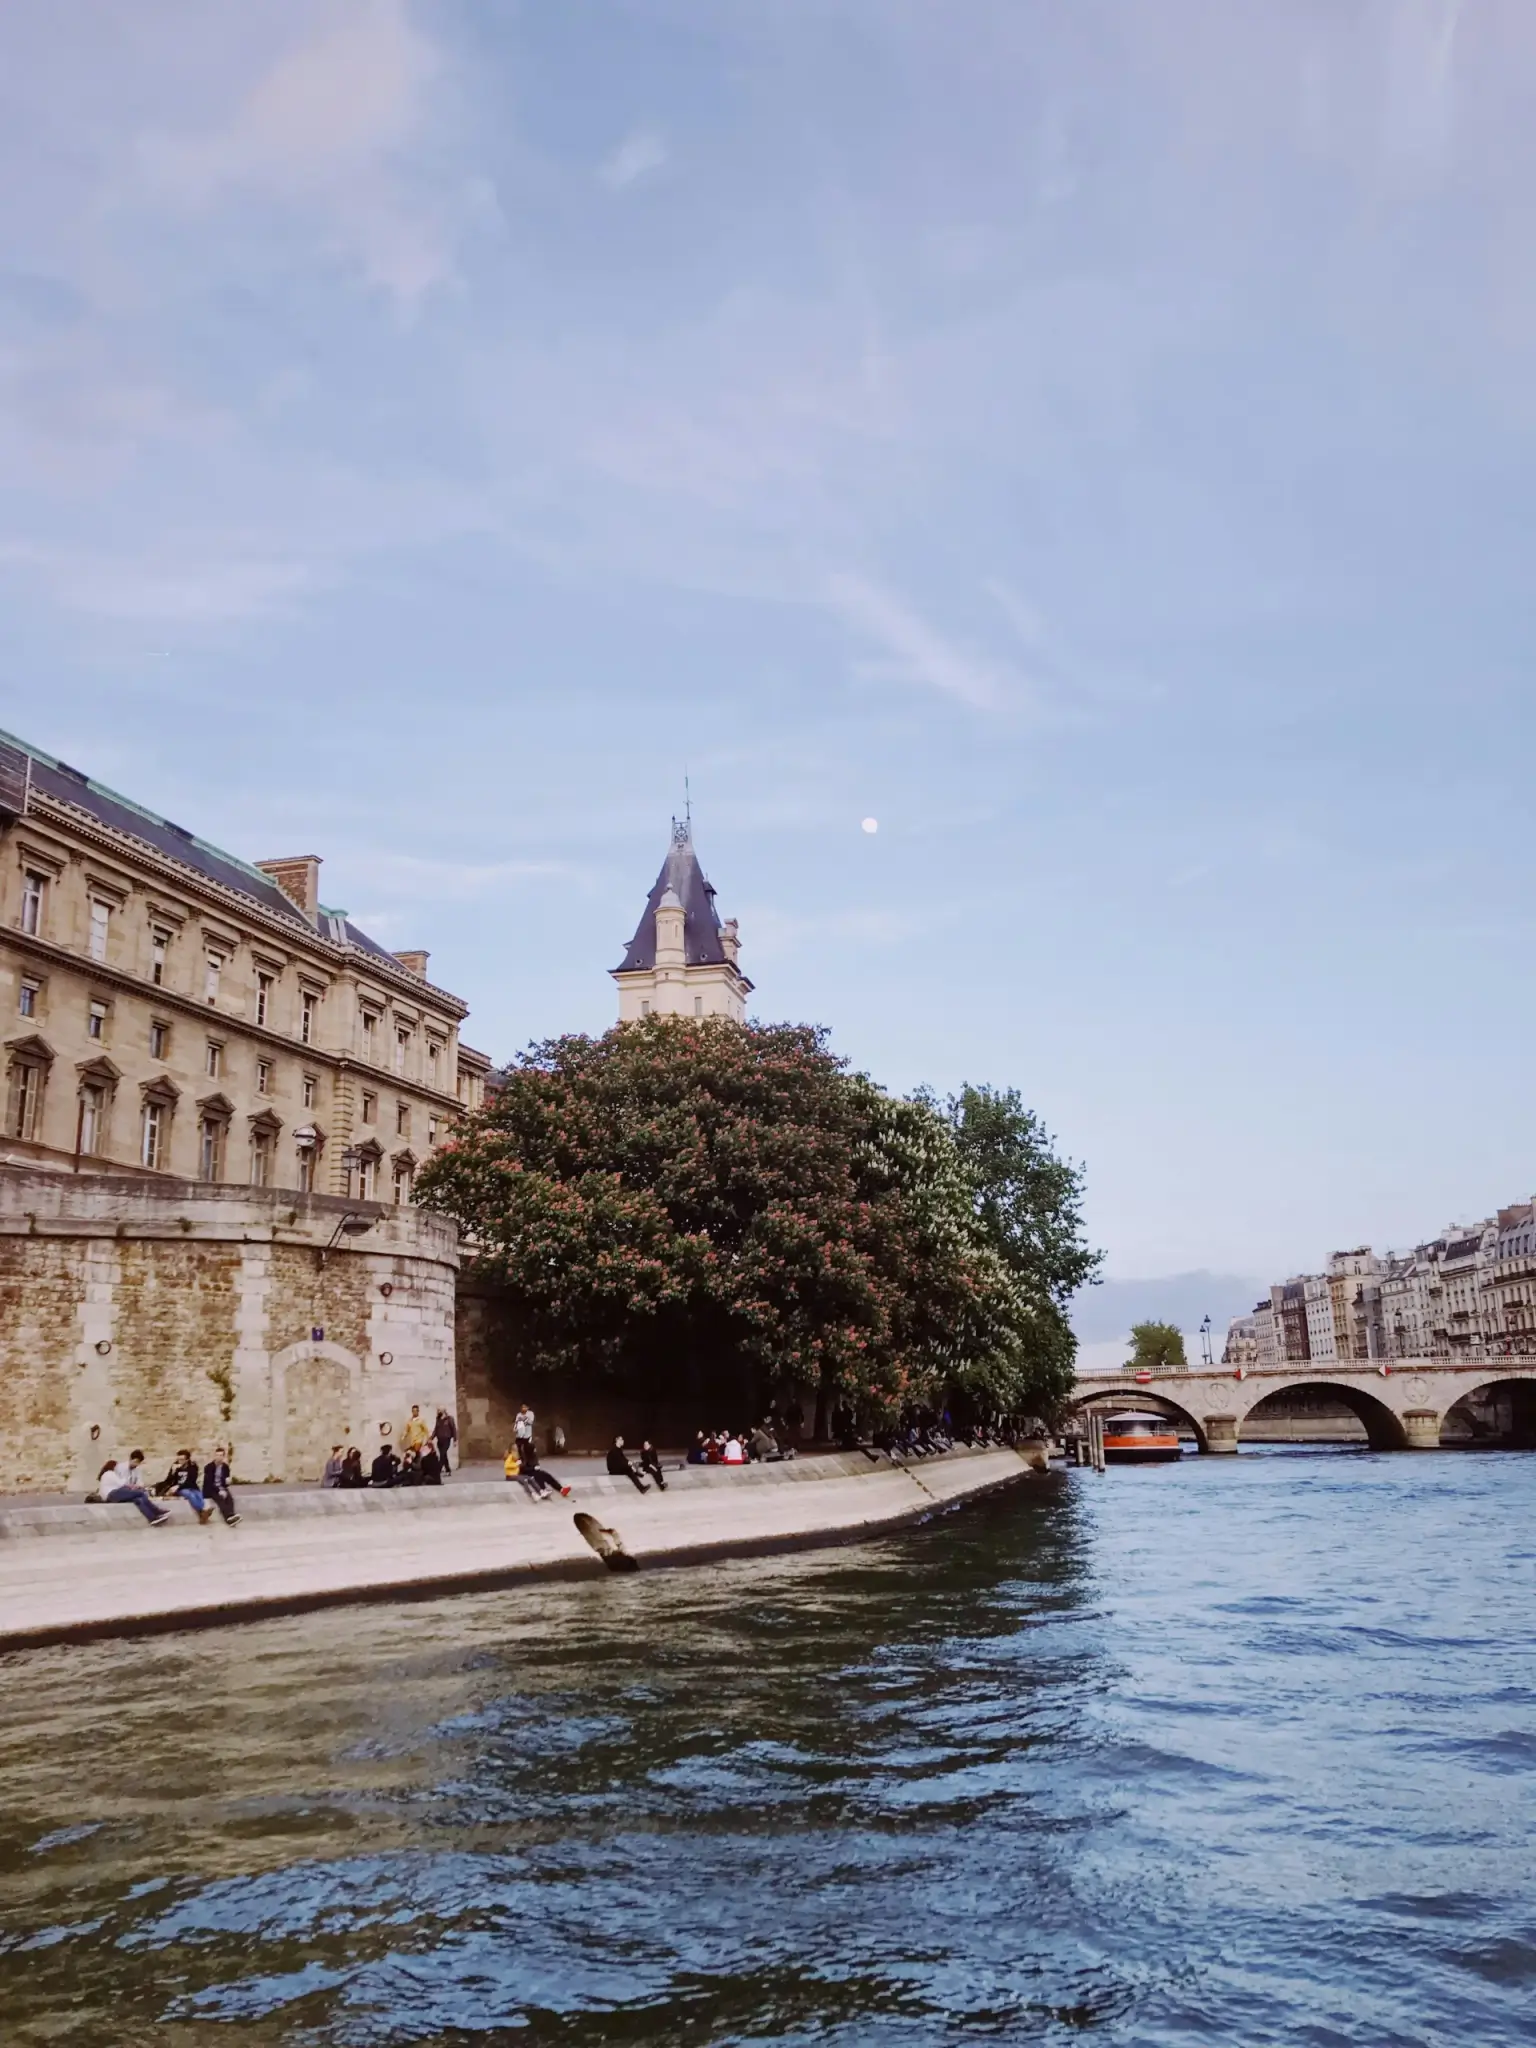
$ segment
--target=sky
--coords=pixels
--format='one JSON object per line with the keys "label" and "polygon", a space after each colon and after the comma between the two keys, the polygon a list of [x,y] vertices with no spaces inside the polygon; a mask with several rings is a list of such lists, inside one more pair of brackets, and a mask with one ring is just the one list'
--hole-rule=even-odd
{"label": "sky", "polygon": [[248,858],[321,853],[323,895],[469,1000],[469,1039],[503,1060],[534,1039],[612,1022],[616,965],[690,786],[698,850],[741,934],[759,1016],[825,1022],[837,1050],[890,1086],[1016,1085],[1087,1175],[1087,1221],[1128,1321],[1138,1296],[1234,1314],[1252,1289],[1359,1242],[1400,1246],[1530,1193],[1536,473],[1536,9],[1515,0],[601,0],[264,0],[260,9],[186,0],[7,0],[0,45],[0,723]]}

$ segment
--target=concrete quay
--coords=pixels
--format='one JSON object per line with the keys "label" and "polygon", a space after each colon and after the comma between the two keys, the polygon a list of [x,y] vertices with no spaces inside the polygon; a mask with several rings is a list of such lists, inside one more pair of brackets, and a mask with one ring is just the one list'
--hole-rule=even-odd
{"label": "concrete quay", "polygon": [[641,1565],[697,1563],[721,1556],[844,1541],[918,1519],[1047,1468],[1043,1446],[955,1451],[905,1464],[855,1451],[745,1468],[684,1467],[668,1474],[667,1492],[641,1495],[624,1479],[585,1475],[569,1497],[536,1502],[519,1483],[452,1480],[440,1489],[343,1492],[245,1489],[238,1494],[241,1524],[200,1526],[180,1501],[169,1525],[152,1529],[131,1505],[8,1506],[0,1510],[0,1651],[106,1636],[215,1625],[332,1604],[426,1596],[514,1583],[528,1576],[592,1576],[605,1569],[575,1528],[574,1513],[589,1513],[616,1530]]}

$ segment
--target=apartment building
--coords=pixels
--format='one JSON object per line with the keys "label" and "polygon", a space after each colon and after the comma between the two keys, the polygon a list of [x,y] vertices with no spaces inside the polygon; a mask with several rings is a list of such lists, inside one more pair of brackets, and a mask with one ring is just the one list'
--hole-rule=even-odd
{"label": "apartment building", "polygon": [[121,1171],[409,1202],[415,1175],[466,1109],[477,1108],[490,1060],[461,1041],[466,1003],[428,980],[426,951],[391,952],[319,899],[319,856],[245,862],[23,741],[0,734],[0,1018],[5,1067],[0,1161],[62,1170]]}
{"label": "apartment building", "polygon": [[1520,1356],[1536,1355],[1536,1201],[1501,1208],[1498,1213],[1491,1257],[1484,1273],[1484,1318],[1487,1332],[1495,1347]]}

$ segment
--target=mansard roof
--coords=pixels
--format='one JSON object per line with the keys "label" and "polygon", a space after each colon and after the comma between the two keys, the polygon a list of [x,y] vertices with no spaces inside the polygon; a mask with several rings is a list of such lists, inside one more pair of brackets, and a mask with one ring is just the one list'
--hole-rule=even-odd
{"label": "mansard roof", "polygon": [[351,922],[344,911],[319,908],[317,928],[265,872],[121,795],[66,763],[9,734],[0,731],[0,744],[30,758],[30,787],[54,801],[74,808],[110,830],[127,836],[223,888],[237,892],[302,933],[315,934],[335,945],[349,946],[370,955],[398,971],[401,963],[390,951]]}
{"label": "mansard roof", "polygon": [[705,877],[693,846],[689,824],[673,819],[669,850],[617,973],[648,971],[656,966],[656,912],[669,888],[683,906],[685,962],[689,967],[726,963],[727,957],[720,937],[720,922],[715,905],[715,890]]}

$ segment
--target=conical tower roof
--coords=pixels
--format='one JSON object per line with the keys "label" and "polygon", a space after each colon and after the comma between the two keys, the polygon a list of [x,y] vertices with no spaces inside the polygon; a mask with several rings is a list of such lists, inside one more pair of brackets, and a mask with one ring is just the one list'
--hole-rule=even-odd
{"label": "conical tower roof", "polygon": [[656,913],[666,892],[671,891],[683,908],[685,962],[689,967],[726,963],[727,957],[722,942],[713,886],[706,879],[694,848],[689,823],[673,820],[669,850],[617,973],[653,970],[656,964]]}

